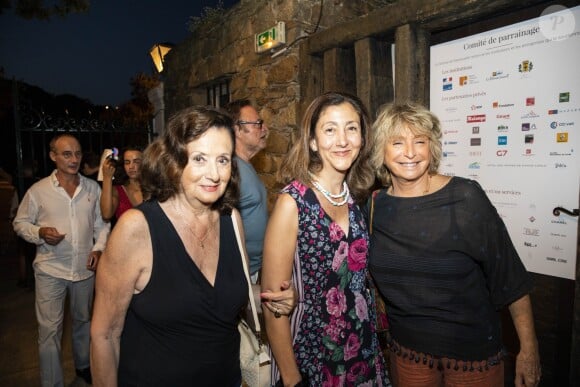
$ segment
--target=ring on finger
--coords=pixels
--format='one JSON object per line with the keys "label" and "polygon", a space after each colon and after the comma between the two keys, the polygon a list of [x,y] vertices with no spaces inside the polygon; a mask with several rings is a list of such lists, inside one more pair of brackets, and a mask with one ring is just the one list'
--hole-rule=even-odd
{"label": "ring on finger", "polygon": [[280,311],[277,307],[274,312],[275,319],[276,318],[280,318],[281,316]]}

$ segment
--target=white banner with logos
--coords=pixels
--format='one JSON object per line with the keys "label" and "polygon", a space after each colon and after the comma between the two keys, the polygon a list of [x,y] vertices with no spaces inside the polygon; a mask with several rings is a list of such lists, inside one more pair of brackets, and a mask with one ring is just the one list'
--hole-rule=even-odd
{"label": "white banner with logos", "polygon": [[558,217],[552,213],[557,206],[571,210],[579,208],[580,167],[580,7],[568,9],[560,6],[547,8],[538,18],[431,47],[431,76],[430,109],[441,119],[443,134],[442,140],[444,156],[441,163],[441,173],[462,176],[479,181],[506,224],[514,244],[527,269],[532,272],[574,279],[577,251],[578,217],[561,212]]}

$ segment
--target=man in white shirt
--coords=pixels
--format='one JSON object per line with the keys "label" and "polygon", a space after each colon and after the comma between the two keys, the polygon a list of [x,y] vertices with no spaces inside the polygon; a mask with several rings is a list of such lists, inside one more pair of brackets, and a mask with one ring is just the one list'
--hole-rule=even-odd
{"label": "man in white shirt", "polygon": [[42,386],[64,386],[60,352],[65,299],[68,291],[72,318],[73,356],[77,375],[91,384],[89,351],[90,345],[90,322],[94,285],[94,272],[110,231],[110,225],[102,220],[99,203],[101,190],[98,183],[79,174],[82,156],[81,146],[77,139],[69,134],[60,134],[50,141],[50,157],[55,162],[56,168],[51,175],[32,185],[23,198],[13,223],[15,232],[25,240],[38,246],[34,262],[36,313],[39,326],[39,355]]}

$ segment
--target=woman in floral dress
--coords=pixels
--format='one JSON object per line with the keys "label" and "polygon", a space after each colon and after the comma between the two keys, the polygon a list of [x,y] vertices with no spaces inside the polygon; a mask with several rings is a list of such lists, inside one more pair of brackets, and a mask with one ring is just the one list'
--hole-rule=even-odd
{"label": "woman in floral dress", "polygon": [[268,337],[275,361],[271,384],[290,386],[387,386],[389,382],[375,329],[375,314],[367,284],[368,232],[358,204],[364,202],[374,178],[368,162],[370,148],[368,144],[368,114],[358,98],[342,93],[327,93],[314,100],[307,110],[302,123],[301,135],[288,154],[279,171],[279,180],[287,184],[277,201],[266,230],[262,275],[262,289],[272,289],[291,275],[298,293],[298,305],[290,318],[277,313],[264,312]]}

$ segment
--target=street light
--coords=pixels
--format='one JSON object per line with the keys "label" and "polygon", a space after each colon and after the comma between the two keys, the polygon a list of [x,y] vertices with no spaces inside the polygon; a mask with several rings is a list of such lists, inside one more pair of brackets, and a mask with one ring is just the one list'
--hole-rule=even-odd
{"label": "street light", "polygon": [[164,68],[164,58],[167,53],[173,48],[173,45],[169,43],[160,43],[155,45],[150,49],[149,53],[153,61],[158,72],[161,73]]}

